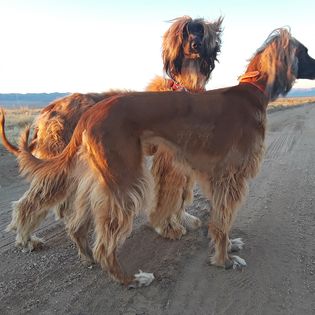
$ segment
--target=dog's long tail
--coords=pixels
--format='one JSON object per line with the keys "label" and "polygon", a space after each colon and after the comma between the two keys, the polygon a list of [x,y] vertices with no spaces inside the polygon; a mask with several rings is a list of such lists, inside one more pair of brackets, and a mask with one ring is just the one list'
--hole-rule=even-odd
{"label": "dog's long tail", "polygon": [[18,156],[20,151],[19,150],[18,148],[8,141],[5,131],[5,113],[2,107],[0,110],[0,134],[2,141],[3,146],[11,153],[15,155],[16,156]]}
{"label": "dog's long tail", "polygon": [[[0,108],[0,138],[1,136],[3,146],[11,153],[15,155],[16,157],[18,156],[20,152],[19,148],[14,145],[8,141],[5,130],[5,113],[3,109],[4,108]],[[33,139],[29,145],[29,148],[32,153],[35,147],[36,147],[37,139],[37,129],[35,129],[34,132]]]}
{"label": "dog's long tail", "polygon": [[73,158],[75,155],[82,141],[81,134],[74,132],[74,133],[69,143],[63,151],[58,155],[49,160],[41,160],[32,155],[30,147],[28,144],[29,133],[30,129],[26,128],[25,132],[21,136],[20,141],[18,158],[20,171],[21,175],[27,177],[31,182],[31,187],[36,187],[42,198],[46,198],[52,201],[63,192],[61,191],[68,188],[69,182],[69,176],[72,165]]}

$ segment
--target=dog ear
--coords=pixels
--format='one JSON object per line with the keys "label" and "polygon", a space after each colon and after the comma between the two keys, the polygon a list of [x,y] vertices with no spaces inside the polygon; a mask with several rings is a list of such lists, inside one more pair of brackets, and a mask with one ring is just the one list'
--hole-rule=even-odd
{"label": "dog ear", "polygon": [[[212,47],[213,53],[213,61],[217,60],[217,55],[221,50],[222,39],[221,39],[223,31],[222,25],[224,17],[220,16],[217,20],[213,22],[207,23],[208,30],[208,34],[211,36],[214,43],[212,41],[211,45]],[[211,47],[209,47],[210,48],[211,50]]]}
{"label": "dog ear", "polygon": [[192,19],[188,16],[182,16],[184,17],[177,18],[170,21],[174,23],[170,27],[165,33],[163,37],[162,54],[163,61],[164,67],[165,72],[171,77],[175,74],[180,73],[182,64],[183,54],[182,50],[183,36],[184,30],[186,26]]}
{"label": "dog ear", "polygon": [[203,46],[202,55],[201,72],[205,75],[207,79],[209,78],[211,73],[215,67],[215,61],[218,61],[217,56],[221,50],[221,45],[222,41],[221,38],[223,30],[222,26],[223,18],[221,15],[216,21],[212,22],[204,22],[204,31]]}
{"label": "dog ear", "polygon": [[222,24],[224,19],[224,17],[220,16],[217,20],[211,23],[210,23],[213,29],[217,34],[220,38],[222,32],[223,32]]}
{"label": "dog ear", "polygon": [[222,17],[219,17],[217,21],[213,22],[213,28],[217,35],[217,37],[215,49],[215,61],[218,61],[217,56],[217,55],[221,50],[222,39],[221,38],[223,30],[222,25],[223,19],[225,19],[221,16]]}

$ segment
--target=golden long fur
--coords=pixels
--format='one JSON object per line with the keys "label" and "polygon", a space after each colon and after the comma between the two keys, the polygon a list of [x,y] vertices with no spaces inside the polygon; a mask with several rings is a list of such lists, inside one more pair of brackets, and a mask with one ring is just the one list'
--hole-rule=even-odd
{"label": "golden long fur", "polygon": [[242,76],[239,85],[198,94],[176,93],[135,93],[131,95],[118,96],[102,101],[83,114],[68,145],[61,154],[50,160],[39,160],[31,154],[27,141],[28,131],[21,139],[19,162],[21,173],[31,179],[30,191],[15,207],[14,217],[18,238],[22,242],[28,242],[29,228],[48,207],[65,199],[71,193],[73,185],[80,187],[75,195],[75,206],[71,220],[72,237],[78,244],[82,255],[89,257],[86,239],[86,226],[90,224],[85,211],[87,204],[90,209],[95,231],[94,258],[115,279],[122,283],[135,286],[148,285],[153,279],[153,274],[141,273],[127,276],[121,268],[117,259],[117,248],[131,232],[133,217],[146,206],[155,207],[151,176],[144,164],[144,145],[156,145],[169,153],[182,168],[194,170],[206,196],[212,201],[213,208],[208,230],[215,250],[211,260],[213,264],[227,268],[242,268],[247,264],[238,256],[231,255],[229,251],[241,249],[243,243],[240,239],[230,240],[229,234],[237,209],[246,194],[247,180],[256,175],[263,157],[266,122],[266,109],[269,101],[281,94],[286,94],[296,78],[315,79],[315,60],[308,56],[306,48],[285,29],[277,29],[250,60],[246,73]]}
{"label": "golden long fur", "polygon": [[[147,86],[147,91],[174,91],[178,89],[184,89],[193,92],[198,92],[205,89],[205,85],[209,79],[214,68],[221,45],[222,25],[222,18],[212,22],[201,19],[195,19],[186,16],[173,20],[170,27],[163,36],[162,54],[164,69],[169,78],[157,77]],[[192,176],[174,163],[172,156],[168,156],[160,147],[154,156],[152,170],[155,181],[155,194],[158,200],[156,209],[151,209],[150,220],[151,224],[162,236],[173,239],[179,238],[186,233],[186,228],[197,228],[201,221],[185,212],[184,205],[190,203],[193,197],[192,189],[194,181]],[[62,151],[68,143],[77,124],[83,113],[100,101],[117,94],[122,94],[122,91],[111,91],[104,93],[94,93],[82,94],[76,93],[55,101],[43,109],[35,124],[35,135],[30,145],[34,155],[40,158],[49,158],[53,157]],[[6,139],[4,128],[4,113],[0,118],[0,133],[4,144],[9,151],[18,156],[19,150]],[[71,206],[71,196],[67,201],[58,205],[56,212],[58,217],[63,217],[65,210]],[[29,242],[27,246],[31,250],[40,244],[38,239],[35,243]],[[44,213],[33,228],[39,225],[45,217]],[[155,152],[156,147],[148,147],[146,151]],[[197,48],[191,48],[194,43]],[[8,228],[15,229],[14,225]]]}

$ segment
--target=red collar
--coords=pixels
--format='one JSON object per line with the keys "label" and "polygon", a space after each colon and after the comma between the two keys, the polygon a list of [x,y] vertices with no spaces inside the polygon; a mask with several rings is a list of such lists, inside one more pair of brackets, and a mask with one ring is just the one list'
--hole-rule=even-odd
{"label": "red collar", "polygon": [[188,89],[187,89],[182,85],[175,81],[171,79],[168,80],[169,88],[172,89],[174,91],[182,91],[189,92]]}
{"label": "red collar", "polygon": [[265,85],[257,81],[257,76],[261,73],[258,71],[250,71],[252,72],[248,72],[240,76],[238,79],[240,83],[247,83],[252,85],[259,89],[264,95],[265,93]]}
{"label": "red collar", "polygon": [[183,91],[192,93],[199,92],[204,92],[205,90],[206,89],[201,89],[197,91],[198,90],[190,90],[188,89],[184,86],[172,79],[168,79],[169,88],[173,91],[180,91],[178,92]]}

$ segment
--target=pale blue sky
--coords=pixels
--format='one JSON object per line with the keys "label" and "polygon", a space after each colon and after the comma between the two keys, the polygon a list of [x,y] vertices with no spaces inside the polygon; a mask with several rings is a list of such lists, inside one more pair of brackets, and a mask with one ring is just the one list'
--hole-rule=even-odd
{"label": "pale blue sky", "polygon": [[[309,48],[309,52],[315,59],[315,1],[302,0],[298,1],[249,1],[245,0],[189,1],[162,0],[156,1],[136,1],[58,0],[0,0],[0,27],[1,31],[0,68],[0,93],[55,92],[84,92],[93,91],[98,92],[114,88],[142,90],[155,75],[162,75],[161,46],[162,36],[170,24],[165,21],[184,15],[189,15],[194,18],[201,17],[210,20],[217,19],[220,15],[224,16],[224,27],[222,51],[219,57],[220,63],[216,67],[208,84],[208,89],[236,84],[238,76],[243,72],[248,60],[272,30],[278,27],[289,25],[293,35]],[[295,87],[315,87],[315,81],[300,80]]]}

